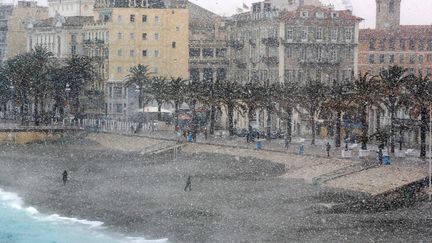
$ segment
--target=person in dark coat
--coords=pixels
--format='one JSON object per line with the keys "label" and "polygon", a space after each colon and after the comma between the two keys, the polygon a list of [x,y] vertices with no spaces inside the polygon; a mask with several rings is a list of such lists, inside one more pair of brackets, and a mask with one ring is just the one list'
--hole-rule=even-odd
{"label": "person in dark coat", "polygon": [[187,190],[191,191],[191,176],[188,176],[186,183],[186,185],[184,189],[184,191],[188,191]]}
{"label": "person in dark coat", "polygon": [[330,157],[330,154],[331,146],[329,142],[328,141],[326,145],[327,157]]}
{"label": "person in dark coat", "polygon": [[63,181],[63,183],[65,186],[68,179],[68,174],[66,170],[65,170],[62,175],[63,175],[63,180],[62,178]]}

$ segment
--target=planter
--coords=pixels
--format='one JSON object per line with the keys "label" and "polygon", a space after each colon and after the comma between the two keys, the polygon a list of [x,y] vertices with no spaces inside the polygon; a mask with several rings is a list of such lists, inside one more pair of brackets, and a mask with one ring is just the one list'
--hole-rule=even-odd
{"label": "planter", "polygon": [[350,150],[342,150],[342,158],[351,158],[352,156],[352,151]]}
{"label": "planter", "polygon": [[366,158],[370,156],[370,151],[368,150],[359,150],[359,158]]}

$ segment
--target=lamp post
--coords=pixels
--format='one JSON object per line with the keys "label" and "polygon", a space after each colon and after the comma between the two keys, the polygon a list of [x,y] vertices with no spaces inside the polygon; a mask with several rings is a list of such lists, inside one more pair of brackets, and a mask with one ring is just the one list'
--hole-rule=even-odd
{"label": "lamp post", "polygon": [[430,102],[429,107],[429,194],[429,201],[431,201],[432,199],[432,105]]}

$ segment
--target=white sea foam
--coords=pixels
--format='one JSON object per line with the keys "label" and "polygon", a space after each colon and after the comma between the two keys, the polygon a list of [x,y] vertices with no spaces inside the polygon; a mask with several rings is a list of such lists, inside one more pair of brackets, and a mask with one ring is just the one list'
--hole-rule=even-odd
{"label": "white sea foam", "polygon": [[[24,207],[24,203],[22,198],[15,193],[3,191],[0,187],[0,203],[8,207],[18,210],[22,210],[37,220],[41,221],[57,223],[64,224],[69,224],[85,226],[91,229],[102,229],[104,223],[100,221],[92,221],[81,219],[60,216],[59,214],[45,215],[41,214],[36,208],[32,207]],[[168,243],[168,239],[148,240],[143,237],[127,237],[121,234],[111,234],[114,235],[118,235],[115,238],[124,243]]]}

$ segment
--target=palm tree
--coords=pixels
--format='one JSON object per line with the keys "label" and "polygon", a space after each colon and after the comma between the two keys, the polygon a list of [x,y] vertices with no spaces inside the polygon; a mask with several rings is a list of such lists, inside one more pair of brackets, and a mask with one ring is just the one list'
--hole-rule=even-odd
{"label": "palm tree", "polygon": [[152,96],[153,96],[153,100],[156,101],[158,108],[158,120],[161,120],[162,116],[161,115],[161,111],[163,104],[171,102],[170,101],[170,99],[169,86],[167,85],[166,78],[158,76],[159,77],[153,77],[150,88]]}
{"label": "palm tree", "polygon": [[299,95],[299,87],[297,83],[291,82],[286,82],[281,84],[277,84],[275,88],[278,92],[276,92],[276,99],[279,103],[279,107],[284,111],[278,113],[285,113],[284,118],[285,116],[286,122],[286,129],[285,134],[287,140],[291,143],[292,137],[292,127],[293,111],[298,103]]}
{"label": "palm tree", "polygon": [[345,83],[342,83],[334,81],[332,85],[328,88],[330,89],[328,95],[326,99],[323,103],[323,107],[331,111],[331,112],[335,111],[336,113],[335,126],[336,124],[335,143],[335,147],[341,147],[341,124],[342,114],[350,109],[351,102],[350,102],[348,90],[349,90],[349,85]]}
{"label": "palm tree", "polygon": [[312,133],[312,139],[311,144],[315,146],[316,130],[316,117],[318,117],[321,110],[323,106],[323,104],[326,99],[327,92],[328,88],[324,83],[319,80],[312,81],[307,81],[301,88],[300,106],[308,112],[310,116],[310,122]]}
{"label": "palm tree", "polygon": [[[262,107],[262,102],[263,98],[265,95],[265,93],[263,93],[263,89],[261,84],[257,82],[249,82],[242,86],[241,97],[242,100],[245,104],[247,108],[248,119],[248,123],[249,135],[253,134],[252,133],[252,122],[254,115],[255,110]],[[249,137],[248,142],[250,138],[251,137]]]}
{"label": "palm tree", "polygon": [[151,76],[152,74],[153,73],[149,72],[149,66],[140,64],[138,65],[133,67],[129,69],[130,74],[127,77],[126,86],[136,85],[139,91],[138,99],[138,103],[139,109],[143,109],[145,105],[146,104],[151,101],[151,98],[149,94],[150,89],[151,85]]}
{"label": "palm tree", "polygon": [[390,145],[391,153],[394,153],[395,149],[395,125],[396,113],[398,109],[401,105],[401,95],[403,92],[404,85],[407,80],[405,74],[407,69],[397,66],[393,66],[380,72],[381,90],[381,102],[386,106],[390,113],[391,118],[390,129]]}
{"label": "palm tree", "polygon": [[70,89],[69,95],[71,99],[72,110],[76,117],[81,115],[82,112],[80,102],[80,96],[88,84],[92,81],[94,81],[97,75],[95,70],[93,61],[90,57],[74,55],[66,60],[66,66],[64,67],[66,82]]}
{"label": "palm tree", "polygon": [[215,88],[216,92],[215,96],[218,103],[224,105],[227,111],[228,123],[228,128],[230,136],[234,135],[234,110],[240,111],[244,107],[241,101],[241,91],[242,87],[238,82],[226,80],[222,80],[224,81],[217,82]]}
{"label": "palm tree", "polygon": [[39,125],[40,119],[39,110],[44,113],[44,99],[46,99],[51,88],[48,75],[50,67],[50,61],[53,57],[53,53],[47,50],[45,47],[38,46],[29,53],[32,64],[28,66],[31,70],[32,76],[30,89],[31,89],[34,102],[34,122],[36,126]]}
{"label": "palm tree", "polygon": [[167,85],[168,87],[168,92],[169,98],[173,103],[175,111],[174,113],[175,117],[175,128],[178,124],[178,122],[177,118],[179,111],[180,107],[186,100],[187,85],[188,81],[180,77],[175,78],[173,77],[172,76]]}
{"label": "palm tree", "polygon": [[373,105],[379,107],[379,99],[376,97],[379,97],[379,86],[378,77],[369,75],[367,72],[363,75],[359,74],[359,78],[352,83],[350,88],[352,92],[352,94],[350,98],[359,109],[361,115],[362,131],[361,139],[362,145],[361,145],[363,150],[367,150],[367,144],[369,140],[368,132],[369,126],[367,119],[367,108]]}
{"label": "palm tree", "polygon": [[66,90],[67,86],[67,81],[65,78],[64,73],[66,72],[63,67],[51,67],[49,71],[49,73],[48,78],[51,84],[52,90],[51,88],[51,93],[50,95],[54,101],[53,112],[54,114],[58,113],[60,117],[58,118],[63,119],[64,117],[64,112],[65,104],[67,100],[67,94]]}
{"label": "palm tree", "polygon": [[426,133],[428,129],[428,108],[432,101],[432,81],[429,76],[423,76],[420,72],[418,76],[412,75],[408,76],[406,85],[405,86],[407,92],[405,95],[405,99],[407,102],[408,107],[420,111],[421,122],[420,125],[420,158],[426,158]]}
{"label": "palm tree", "polygon": [[7,77],[4,68],[0,67],[0,101],[3,105],[2,110],[3,108],[3,112],[6,112],[7,107],[7,103],[12,99],[11,85],[8,78]]}

